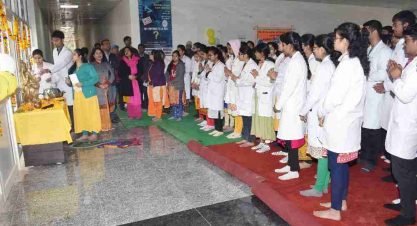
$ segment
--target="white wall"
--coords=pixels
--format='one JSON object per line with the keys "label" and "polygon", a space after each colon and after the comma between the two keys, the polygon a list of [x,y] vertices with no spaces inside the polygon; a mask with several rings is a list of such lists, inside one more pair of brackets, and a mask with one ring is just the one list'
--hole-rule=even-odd
{"label": "white wall", "polygon": [[124,46],[123,39],[127,35],[132,37],[132,42],[133,46],[137,46],[139,42],[139,35],[138,2],[137,0],[123,0],[111,11],[110,11],[100,23],[100,33],[99,35],[100,39],[109,38],[112,44],[116,44],[122,47]]}
{"label": "white wall", "polygon": [[[271,0],[212,0],[208,1],[194,0],[172,0],[173,40],[173,45],[182,44],[189,40],[207,43],[206,28],[213,28],[216,32],[216,36],[220,42],[224,43],[231,39],[239,38],[256,40],[256,33],[253,26],[293,27],[298,33],[312,33],[316,34],[332,32],[335,27],[343,22],[350,21],[361,25],[368,20],[375,19],[379,20],[385,25],[390,25],[392,16],[401,9],[332,4]],[[138,0],[124,0],[103,19],[101,37],[107,37],[114,43],[123,46],[122,38],[126,35],[131,35],[134,47],[140,42],[139,31],[138,6]]]}
{"label": "white wall", "polygon": [[212,28],[216,31],[216,35],[223,44],[231,39],[240,38],[240,37],[253,40],[257,37],[253,27],[257,25],[265,26],[288,27],[294,26],[295,30],[300,33],[312,33],[316,34],[332,32],[334,28],[342,22],[349,21],[361,24],[371,19],[378,19],[385,25],[391,25],[391,18],[399,9],[329,4],[302,2],[271,0],[250,0],[246,1],[236,0],[230,0],[226,1],[220,0],[201,1],[191,0],[172,0],[173,28],[173,33],[174,45],[180,43],[184,43],[189,40],[207,42],[206,31],[207,28]]}

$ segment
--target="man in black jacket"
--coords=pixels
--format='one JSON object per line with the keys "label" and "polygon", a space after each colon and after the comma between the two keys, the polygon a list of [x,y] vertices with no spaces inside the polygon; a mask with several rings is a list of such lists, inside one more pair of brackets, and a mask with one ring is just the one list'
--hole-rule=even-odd
{"label": "man in black jacket", "polygon": [[139,69],[138,73],[139,77],[139,84],[142,96],[142,108],[145,112],[146,111],[148,107],[148,102],[147,85],[146,85],[148,81],[148,72],[150,64],[149,55],[145,53],[145,45],[143,44],[139,44],[138,47],[138,53],[140,58],[139,63],[138,69]]}

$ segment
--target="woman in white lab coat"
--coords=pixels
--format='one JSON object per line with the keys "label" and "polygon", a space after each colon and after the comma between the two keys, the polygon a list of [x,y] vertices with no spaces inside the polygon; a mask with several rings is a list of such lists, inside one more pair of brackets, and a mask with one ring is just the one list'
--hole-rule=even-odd
{"label": "woman in white lab coat", "polygon": [[251,148],[253,150],[257,150],[258,153],[263,153],[269,151],[270,149],[269,145],[264,142],[267,140],[276,140],[273,125],[273,96],[273,90],[275,78],[272,74],[275,66],[273,62],[269,57],[269,49],[267,45],[262,43],[255,46],[255,55],[257,60],[259,61],[257,70],[252,70],[252,74],[255,79],[255,88],[254,113],[252,119],[252,125],[251,134],[261,139],[260,142],[257,146]]}
{"label": "woman in white lab coat", "polygon": [[251,73],[255,68],[255,71],[258,67],[256,63],[253,59],[253,52],[247,45],[243,45],[245,46],[240,47],[239,54],[239,59],[244,63],[242,71],[239,76],[232,75],[231,78],[235,83],[238,89],[237,94],[237,99],[236,103],[237,111],[240,117],[242,117],[243,123],[242,136],[243,140],[236,143],[243,147],[250,147],[254,146],[254,136],[251,136],[252,119],[253,109],[254,93],[255,91],[253,87],[255,83],[255,79]]}
{"label": "woman in white lab coat", "polygon": [[226,79],[224,71],[225,66],[223,57],[221,52],[218,48],[214,47],[210,47],[208,53],[209,60],[213,63],[211,67],[206,67],[206,75],[208,92],[207,93],[207,99],[208,117],[214,119],[215,130],[209,134],[215,137],[223,135],[224,113],[224,97],[225,93]]}
{"label": "woman in white lab coat", "polygon": [[43,57],[43,53],[41,50],[37,49],[32,52],[32,57],[34,61],[34,63],[32,66],[33,73],[40,79],[39,85],[40,84],[39,90],[39,94],[43,94],[46,89],[52,88],[56,88],[56,82],[60,79],[55,76],[54,76],[49,72],[42,74],[41,75],[41,71],[45,69],[52,70],[53,66],[54,65],[44,61]]}
{"label": "woman in white lab coat", "polygon": [[285,73],[286,75],[282,85],[281,95],[277,105],[276,110],[281,113],[281,115],[277,137],[277,138],[285,143],[284,147],[288,152],[288,165],[275,171],[278,173],[286,173],[277,178],[281,180],[291,180],[299,177],[299,169],[298,150],[304,143],[304,123],[299,116],[301,109],[304,105],[306,97],[306,86],[308,69],[307,64],[301,52],[301,39],[298,33],[294,32],[287,32],[280,37],[283,44],[283,49],[286,55],[291,58]]}
{"label": "woman in white lab coat", "polygon": [[[240,138],[242,133],[243,123],[242,118],[237,113],[237,97],[238,89],[235,83],[232,79],[232,77],[239,77],[243,67],[244,62],[239,59],[239,49],[241,46],[241,41],[236,39],[237,40],[232,40],[228,42],[228,49],[230,57],[229,60],[232,60],[230,68],[226,67],[225,69],[225,73],[228,78],[226,87],[225,102],[228,106],[227,111],[230,117],[230,121],[234,121],[234,129],[233,133],[229,134],[226,138],[233,139]],[[233,128],[232,122],[228,125]],[[226,122],[224,126],[227,126]]]}
{"label": "woman in white lab coat", "polygon": [[316,69],[315,75],[311,79],[311,84],[306,103],[304,105],[300,113],[300,117],[305,121],[307,121],[308,147],[307,151],[310,155],[318,160],[317,173],[316,172],[317,177],[316,182],[313,188],[299,192],[302,196],[311,197],[321,197],[324,191],[327,190],[330,177],[330,173],[328,169],[328,160],[321,142],[321,132],[322,128],[319,126],[318,113],[317,115],[318,110],[322,105],[326,96],[337,61],[333,47],[333,40],[330,34],[323,34],[315,37],[314,50],[314,54],[319,63]]}
{"label": "woman in white lab coat", "polygon": [[[274,96],[275,110],[279,99],[279,98],[281,94],[282,85],[285,78],[285,73],[289,62],[291,58],[284,53],[283,50],[283,44],[280,39],[279,41],[278,39],[278,49],[281,53],[277,58],[275,62],[275,66],[274,70],[276,74],[276,78],[274,86]],[[273,152],[272,155],[287,156],[279,161],[282,163],[287,163],[288,161],[288,154],[285,149],[282,150],[277,152]],[[278,133],[280,115],[282,115],[278,112],[274,112],[274,130]]]}
{"label": "woman in white lab coat", "polygon": [[195,106],[195,108],[198,114],[198,118],[194,121],[198,122],[202,122],[204,120],[202,114],[200,114],[200,105],[199,92],[200,76],[199,72],[200,72],[199,66],[201,62],[201,60],[200,56],[198,52],[195,52],[192,58],[192,66],[191,85],[192,91],[191,93],[193,97]]}
{"label": "woman in white lab coat", "polygon": [[369,74],[369,63],[367,55],[368,39],[360,34],[360,28],[357,24],[349,23],[342,23],[335,31],[335,39],[334,44],[335,50],[341,52],[340,62],[336,69],[332,78],[330,87],[322,107],[319,114],[323,123],[323,147],[327,150],[328,161],[332,185],[331,194],[331,203],[324,203],[319,204],[330,209],[322,211],[314,211],[314,215],[318,217],[337,221],[341,220],[341,210],[347,210],[347,205],[346,201],[349,184],[349,169],[348,162],[357,158],[360,149],[361,137],[361,131],[365,94],[365,87],[366,79],[365,74]]}
{"label": "woman in white lab coat", "polygon": [[208,87],[208,83],[207,74],[205,68],[207,67],[211,67],[212,65],[208,58],[208,48],[204,46],[203,45],[200,49],[199,53],[201,60],[199,67],[199,75],[200,81],[199,88],[200,110],[200,114],[201,114],[207,119],[199,124],[198,125],[202,127],[200,129],[207,132],[208,131],[214,130],[214,120],[209,118],[208,116],[207,103]]}

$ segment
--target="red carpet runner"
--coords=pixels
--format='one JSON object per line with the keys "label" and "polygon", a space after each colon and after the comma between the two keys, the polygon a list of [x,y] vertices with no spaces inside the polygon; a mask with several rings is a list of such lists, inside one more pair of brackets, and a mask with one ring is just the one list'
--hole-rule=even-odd
{"label": "red carpet runner", "polygon": [[[308,189],[315,181],[314,176],[316,172],[315,164],[312,168],[302,170],[299,179],[288,181],[281,181],[277,179],[278,174],[274,173],[274,169],[285,166],[278,161],[281,157],[272,156],[270,152],[262,154],[257,153],[248,149],[243,149],[234,144],[229,144],[217,145],[206,147],[195,141],[190,141],[188,144],[189,149],[242,181],[252,188],[252,192],[265,203],[274,211],[291,225],[297,226],[332,225],[341,225],[345,226],[362,225],[384,225],[384,219],[396,216],[398,213],[384,208],[382,204],[390,202],[398,196],[395,186],[391,183],[382,182],[380,178],[387,175],[387,172],[383,172],[382,168],[378,167],[374,172],[368,174],[361,172],[358,164],[350,168],[350,187],[348,201],[348,211],[342,213],[342,221],[338,222],[316,218],[311,214],[315,210],[322,210],[318,203],[330,201],[330,194],[326,194],[321,198],[307,198],[299,195],[299,190]],[[380,163],[382,167],[386,163]]]}

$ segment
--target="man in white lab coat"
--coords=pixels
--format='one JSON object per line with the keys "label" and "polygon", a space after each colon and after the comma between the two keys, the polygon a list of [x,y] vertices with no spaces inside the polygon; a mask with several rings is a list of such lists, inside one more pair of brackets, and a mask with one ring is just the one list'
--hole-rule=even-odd
{"label": "man in white lab coat", "polygon": [[383,133],[381,129],[381,124],[380,124],[384,94],[376,92],[373,87],[378,83],[382,82],[388,77],[387,70],[387,65],[392,53],[391,49],[383,43],[381,39],[382,25],[378,20],[372,20],[363,24],[364,28],[368,31],[370,45],[368,49],[368,56],[370,63],[370,71],[367,79],[366,88],[366,93],[364,113],[364,119],[362,127],[361,150],[360,154],[361,162],[363,165],[362,170],[365,172],[370,172],[376,166],[379,152],[383,151]]}
{"label": "man in white lab coat", "polygon": [[397,217],[389,219],[384,222],[388,225],[410,225],[415,224],[416,210],[415,202],[417,197],[417,181],[416,177],[417,173],[417,25],[411,25],[404,31],[405,51],[409,59],[405,66],[393,61],[389,62],[389,72],[392,82],[392,91],[395,95],[392,111],[389,121],[385,146],[387,150],[391,155],[392,167],[392,171],[398,185],[401,202],[401,213]]}
{"label": "man in white lab coat", "polygon": [[191,83],[192,67],[192,63],[191,59],[187,56],[185,55],[186,51],[186,49],[184,45],[178,45],[177,48],[180,54],[180,58],[183,63],[184,61],[185,66],[184,85],[185,85],[184,89],[185,89],[186,96],[186,100],[187,104],[186,105],[186,109],[188,109],[190,98],[191,100]]}
{"label": "man in white lab coat", "polygon": [[[410,25],[414,24],[416,21],[416,16],[410,11],[406,10],[398,13],[393,16],[392,20],[393,24],[394,36],[399,39],[391,56],[391,60],[403,66],[404,67],[407,61],[407,58],[403,48],[404,44],[403,31]],[[385,140],[386,132],[388,128],[388,122],[390,117],[392,105],[394,101],[395,94],[391,92],[392,88],[392,81],[386,76],[385,82],[376,84],[374,88],[378,93],[384,93],[384,99],[382,109],[381,121],[380,121],[383,132],[383,144],[385,144]],[[386,156],[389,160],[389,155],[387,152]]]}
{"label": "man in white lab coat", "polygon": [[65,36],[62,31],[57,30],[52,33],[52,42],[54,46],[53,54],[54,66],[52,70],[46,69],[41,73],[48,73],[55,74],[57,78],[56,85],[57,83],[57,88],[64,92],[64,97],[66,101],[70,115],[72,124],[72,131],[74,127],[73,124],[74,121],[73,116],[73,104],[74,100],[73,95],[73,89],[65,82],[68,77],[68,69],[73,65],[72,58],[73,55],[71,50],[70,50],[64,46],[64,40]]}

